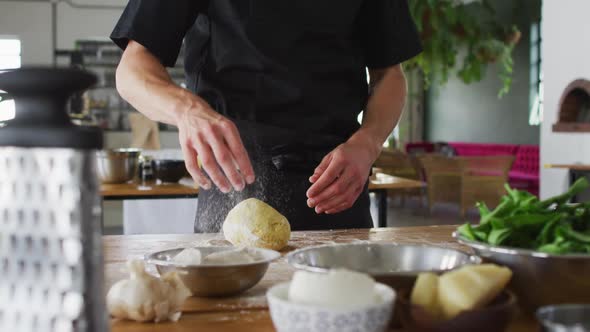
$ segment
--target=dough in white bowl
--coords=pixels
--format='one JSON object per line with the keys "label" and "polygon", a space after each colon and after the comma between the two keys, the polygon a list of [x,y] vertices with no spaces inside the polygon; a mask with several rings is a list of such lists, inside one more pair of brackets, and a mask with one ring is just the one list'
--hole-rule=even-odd
{"label": "dough in white bowl", "polygon": [[330,308],[353,308],[373,305],[377,303],[379,298],[376,293],[375,288],[376,283],[369,275],[362,273],[341,269],[331,270],[327,273],[316,273],[304,271],[296,271],[290,285],[288,296],[288,300],[294,303],[329,307]]}

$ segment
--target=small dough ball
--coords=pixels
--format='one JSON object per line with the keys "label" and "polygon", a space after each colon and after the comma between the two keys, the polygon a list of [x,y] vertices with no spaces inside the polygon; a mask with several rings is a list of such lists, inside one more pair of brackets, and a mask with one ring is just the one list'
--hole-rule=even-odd
{"label": "small dough ball", "polygon": [[250,198],[241,202],[232,209],[228,214],[223,225],[223,230],[225,238],[235,246],[256,247],[266,248],[276,250],[280,250],[286,246],[290,238],[291,231],[289,223],[287,219],[272,207],[264,202],[254,198]]}
{"label": "small dough ball", "polygon": [[172,258],[173,262],[185,265],[200,265],[202,262],[202,256],[201,252],[197,249],[193,248],[186,248],[175,256]]}
{"label": "small dough ball", "polygon": [[295,272],[289,288],[288,297],[289,301],[301,304],[319,306],[330,308],[356,308],[368,306],[377,303],[378,299],[375,289],[375,281],[368,275],[363,273],[341,269],[331,270],[327,273],[316,273],[304,271],[299,271]]}
{"label": "small dough ball", "polygon": [[255,256],[250,253],[246,248],[240,248],[236,249],[215,252],[208,255],[204,257],[203,264],[222,265],[243,264],[252,263],[257,260]]}

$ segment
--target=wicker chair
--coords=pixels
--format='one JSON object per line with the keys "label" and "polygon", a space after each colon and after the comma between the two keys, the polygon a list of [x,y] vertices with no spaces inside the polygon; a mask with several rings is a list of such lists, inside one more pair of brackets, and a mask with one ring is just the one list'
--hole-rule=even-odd
{"label": "wicker chair", "polygon": [[457,203],[460,207],[461,216],[464,217],[467,209],[474,206],[476,202],[483,201],[491,208],[496,206],[505,192],[504,185],[508,180],[508,172],[514,160],[513,156],[458,157],[450,158],[438,155],[425,155],[419,159],[425,171],[429,206],[431,210],[435,202],[448,202]]}
{"label": "wicker chair", "polygon": [[[422,181],[423,179],[417,159],[398,150],[388,151],[389,150],[384,150],[375,163],[375,167],[381,169],[384,173],[404,178]],[[403,205],[406,197],[410,196],[419,197],[421,204],[424,193],[423,189],[408,189],[404,190],[400,190],[390,191],[390,196],[399,196],[401,199],[401,204]]]}

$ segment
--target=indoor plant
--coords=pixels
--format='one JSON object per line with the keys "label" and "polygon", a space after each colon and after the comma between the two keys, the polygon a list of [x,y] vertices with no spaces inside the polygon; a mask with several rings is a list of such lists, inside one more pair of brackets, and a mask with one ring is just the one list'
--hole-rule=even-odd
{"label": "indoor plant", "polygon": [[499,76],[503,83],[499,93],[500,97],[509,91],[512,81],[512,73],[513,63],[512,54],[514,47],[520,40],[520,32],[516,26],[512,24],[501,23],[494,10],[488,0],[409,0],[410,9],[417,26],[424,48],[424,52],[405,64],[410,69],[419,69],[423,74],[426,89],[431,83],[444,84],[448,81],[449,75],[454,70],[463,82],[470,83],[479,81],[483,78],[487,65],[491,63],[497,63],[500,69]]}

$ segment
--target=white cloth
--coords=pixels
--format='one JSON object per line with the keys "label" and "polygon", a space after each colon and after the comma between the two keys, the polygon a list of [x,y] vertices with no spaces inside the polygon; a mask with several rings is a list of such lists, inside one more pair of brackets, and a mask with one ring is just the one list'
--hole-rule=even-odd
{"label": "white cloth", "polygon": [[194,233],[194,223],[196,215],[198,201],[197,197],[188,199],[162,199],[140,200],[127,200],[123,202],[123,233],[126,235],[141,234],[187,234]]}

